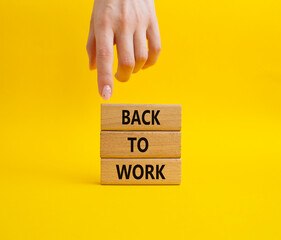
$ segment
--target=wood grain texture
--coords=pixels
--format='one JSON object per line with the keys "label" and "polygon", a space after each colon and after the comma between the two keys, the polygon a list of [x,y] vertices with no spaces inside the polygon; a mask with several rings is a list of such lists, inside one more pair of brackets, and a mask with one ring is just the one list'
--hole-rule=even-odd
{"label": "wood grain texture", "polygon": [[[148,104],[101,104],[101,130],[154,130],[152,131],[160,130],[177,131],[181,130],[181,105],[170,105]],[[142,120],[140,123],[136,121],[132,124],[132,120],[129,124],[122,124],[122,110],[128,110],[130,114],[129,116],[131,120],[134,115],[134,111],[137,110],[141,121],[142,119],[142,115],[145,110],[150,111],[145,114],[144,118],[147,123],[150,122],[150,124],[145,125]],[[158,121],[159,119],[159,124],[155,123],[155,121],[153,125],[151,120],[153,110],[155,115],[155,113],[159,110],[159,114],[157,116]]]}
{"label": "wood grain texture", "polygon": [[181,184],[181,159],[101,159],[101,184]]}
{"label": "wood grain texture", "polygon": [[[163,158],[181,158],[181,132],[177,131],[101,131],[100,148],[100,154],[102,158]],[[138,141],[142,138],[147,139],[148,145],[147,150],[143,152],[139,151],[138,146]],[[147,145],[146,145],[144,140],[141,140],[139,144],[140,149],[144,150]],[[133,141],[133,153],[131,147],[132,141],[127,138],[133,139],[132,138],[138,139]]]}

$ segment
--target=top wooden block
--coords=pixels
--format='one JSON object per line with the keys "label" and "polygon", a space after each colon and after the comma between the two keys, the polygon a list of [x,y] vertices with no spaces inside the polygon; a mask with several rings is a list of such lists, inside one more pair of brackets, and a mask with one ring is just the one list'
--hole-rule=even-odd
{"label": "top wooden block", "polygon": [[167,131],[177,131],[181,130],[181,105],[169,105],[147,104],[101,104],[101,130],[124,130],[128,131],[133,130],[151,130],[156,131],[160,130]]}

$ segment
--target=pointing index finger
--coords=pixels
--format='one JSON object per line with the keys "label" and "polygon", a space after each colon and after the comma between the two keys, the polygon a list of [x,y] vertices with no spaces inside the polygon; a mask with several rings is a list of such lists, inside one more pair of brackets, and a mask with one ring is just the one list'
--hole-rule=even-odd
{"label": "pointing index finger", "polygon": [[100,95],[106,100],[107,100],[111,97],[113,88],[113,42],[114,38],[113,31],[108,29],[100,29],[102,30],[96,32],[96,63],[97,67],[98,85]]}

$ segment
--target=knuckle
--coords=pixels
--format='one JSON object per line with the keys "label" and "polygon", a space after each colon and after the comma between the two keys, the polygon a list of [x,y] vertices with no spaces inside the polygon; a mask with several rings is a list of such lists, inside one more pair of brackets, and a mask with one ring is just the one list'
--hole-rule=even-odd
{"label": "knuckle", "polygon": [[138,54],[136,57],[136,61],[141,62],[146,62],[148,57],[147,53],[140,53],[142,54]]}
{"label": "knuckle", "polygon": [[118,20],[120,28],[123,29],[125,29],[129,28],[129,27],[132,23],[133,22],[131,17],[129,13],[126,11],[125,10]]}
{"label": "knuckle", "polygon": [[157,46],[156,46],[151,50],[157,55],[159,55],[161,51],[161,46],[159,45]]}
{"label": "knuckle", "polygon": [[130,20],[126,17],[122,17],[120,21],[120,25],[121,29],[127,29],[130,24]]}
{"label": "knuckle", "polygon": [[105,58],[113,56],[112,55],[112,51],[109,49],[105,47],[99,47],[97,50],[96,55],[97,53],[97,57],[101,58]]}
{"label": "knuckle", "polygon": [[96,21],[96,26],[97,30],[99,28],[104,28],[108,26],[109,22],[110,22],[108,17],[105,15],[101,17],[100,17],[98,21]]}
{"label": "knuckle", "polygon": [[131,69],[134,68],[135,64],[134,58],[133,60],[131,57],[127,57],[123,58],[120,62],[120,66],[127,69]]}
{"label": "knuckle", "polygon": [[129,16],[126,14],[124,14],[120,19],[120,23],[124,25],[128,24],[129,22]]}
{"label": "knuckle", "polygon": [[135,22],[136,24],[143,23],[145,22],[145,18],[143,13],[137,12],[135,14]]}

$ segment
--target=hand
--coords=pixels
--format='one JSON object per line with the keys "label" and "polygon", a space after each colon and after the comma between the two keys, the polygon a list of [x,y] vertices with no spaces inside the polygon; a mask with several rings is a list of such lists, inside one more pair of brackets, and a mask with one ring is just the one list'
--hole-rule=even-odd
{"label": "hand", "polygon": [[[161,43],[157,19],[153,0],[95,0],[93,9],[87,46],[87,50],[89,58],[89,68],[92,70],[97,68],[98,83],[99,93],[106,101],[111,97],[113,88],[113,46],[115,43],[117,47],[118,65],[117,73],[115,75],[116,79],[124,83],[129,80],[131,73],[135,73],[156,63],[161,49]],[[147,47],[147,39],[148,41],[148,50]]]}

